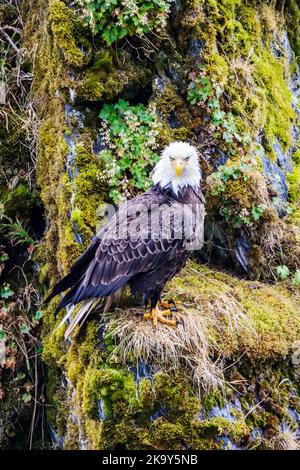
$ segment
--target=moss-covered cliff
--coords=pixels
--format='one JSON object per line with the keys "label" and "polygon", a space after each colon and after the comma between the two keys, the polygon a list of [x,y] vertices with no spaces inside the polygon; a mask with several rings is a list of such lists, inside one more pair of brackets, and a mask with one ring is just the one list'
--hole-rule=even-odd
{"label": "moss-covered cliff", "polygon": [[124,1],[100,11],[93,1],[22,0],[23,21],[22,43],[34,81],[27,94],[39,120],[36,171],[37,189],[44,208],[47,225],[43,240],[34,252],[41,296],[62,276],[87,245],[103,218],[105,202],[121,203],[123,196],[130,197],[149,186],[148,175],[162,147],[173,140],[189,140],[199,148],[207,209],[205,246],[180,276],[167,285],[166,296],[182,300],[176,314],[183,322],[174,330],[161,325],[157,332],[139,317],[140,310],[131,306],[129,295],[125,298],[122,308],[103,317],[97,312],[69,345],[65,343],[53,315],[56,301],[43,311],[43,357],[47,372],[47,416],[54,445],[68,449],[87,448],[96,449],[129,448],[166,449],[265,448],[296,447],[300,421],[299,372],[300,317],[299,310],[299,178],[300,10],[295,0],[269,2],[234,0],[201,0],[137,2],[134,11]]}

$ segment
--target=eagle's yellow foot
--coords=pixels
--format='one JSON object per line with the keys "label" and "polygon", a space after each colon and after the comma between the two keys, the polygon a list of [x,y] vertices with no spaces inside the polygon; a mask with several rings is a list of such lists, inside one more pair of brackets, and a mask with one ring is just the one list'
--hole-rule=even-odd
{"label": "eagle's yellow foot", "polygon": [[169,326],[176,326],[177,322],[175,320],[171,320],[164,318],[166,316],[171,314],[172,312],[168,309],[169,310],[160,311],[158,307],[155,307],[155,308],[151,310],[151,318],[154,326],[156,327],[158,323],[159,322],[165,324]]}
{"label": "eagle's yellow foot", "polygon": [[[162,311],[160,311],[160,315],[165,316],[171,315],[172,313],[173,312],[169,309]],[[143,318],[148,320],[148,319],[152,318],[151,313],[144,313],[143,316]]]}

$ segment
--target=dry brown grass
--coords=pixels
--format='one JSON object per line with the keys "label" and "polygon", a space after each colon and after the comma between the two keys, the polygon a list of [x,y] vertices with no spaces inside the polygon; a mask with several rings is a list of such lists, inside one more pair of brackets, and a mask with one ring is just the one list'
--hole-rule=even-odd
{"label": "dry brown grass", "polygon": [[299,265],[300,259],[300,246],[298,238],[299,231],[297,226],[289,225],[288,226],[284,220],[279,220],[266,223],[260,236],[259,245],[259,251],[263,257],[260,262],[262,274],[268,276],[270,272],[276,282],[277,280],[275,266],[284,264],[288,266],[292,272],[296,271]]}
{"label": "dry brown grass", "polygon": [[300,450],[300,442],[298,437],[295,431],[287,426],[286,426],[284,430],[280,431],[277,435],[272,438],[269,443],[272,449],[277,450]]}
{"label": "dry brown grass", "polygon": [[216,340],[216,332],[231,336],[237,334],[243,330],[252,328],[239,303],[228,294],[219,293],[216,299],[210,299],[204,303],[202,296],[194,297],[193,301],[187,307],[180,305],[179,310],[173,314],[174,318],[180,322],[176,327],[171,327],[160,324],[155,328],[151,321],[144,320],[141,315],[141,309],[129,309],[125,311],[117,309],[110,322],[107,335],[115,342],[116,346],[113,354],[117,354],[125,363],[131,360],[137,361],[142,359],[152,364],[157,365],[166,372],[171,373],[174,369],[182,368],[194,384],[198,392],[211,390],[216,387],[224,387],[225,381],[223,372],[226,353],[220,346]]}
{"label": "dry brown grass", "polygon": [[177,313],[173,316],[182,323],[175,327],[170,327],[160,324],[156,329],[151,321],[147,321],[137,315],[138,311],[129,310],[118,315],[110,322],[109,335],[116,343],[116,352],[126,362],[130,357],[136,360],[143,359],[154,365],[158,365],[168,372],[183,367],[188,370],[191,378],[197,384],[201,383],[204,388],[210,388],[217,385],[221,386],[223,380],[221,364],[212,360],[209,354],[209,341],[204,319],[196,312],[192,311],[185,313]]}

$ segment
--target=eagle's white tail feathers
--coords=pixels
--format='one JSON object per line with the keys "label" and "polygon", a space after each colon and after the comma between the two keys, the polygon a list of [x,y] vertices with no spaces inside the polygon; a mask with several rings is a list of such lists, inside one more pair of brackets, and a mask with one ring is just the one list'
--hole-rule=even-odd
{"label": "eagle's white tail feathers", "polygon": [[59,329],[63,326],[63,324],[67,322],[71,316],[76,306],[77,305],[73,305],[70,307],[66,307],[67,311],[66,315],[63,318],[59,324],[56,329],[58,330]]}
{"label": "eagle's white tail feathers", "polygon": [[79,323],[82,325],[87,317],[96,307],[100,301],[101,299],[97,298],[97,299],[94,298],[82,301],[81,305],[78,311],[74,317],[71,321],[67,328],[64,337],[66,341],[68,338],[72,333],[74,329]]}
{"label": "eagle's white tail feathers", "polygon": [[[101,298],[93,298],[82,301],[79,310],[71,320],[70,319],[77,305],[73,305],[67,309],[67,313],[66,314],[58,325],[57,329],[61,328],[63,324],[70,320],[70,322],[65,332],[64,337],[66,341],[74,330],[77,325],[80,324],[79,327],[83,324],[91,312],[95,310],[102,300]],[[103,313],[107,313],[114,302],[118,305],[121,299],[125,287],[122,287],[112,295],[107,297],[103,310]]]}

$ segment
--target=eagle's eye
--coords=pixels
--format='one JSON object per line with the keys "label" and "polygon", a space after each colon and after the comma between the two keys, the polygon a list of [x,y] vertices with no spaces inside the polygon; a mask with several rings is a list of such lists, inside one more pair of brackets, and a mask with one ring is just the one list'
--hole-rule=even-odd
{"label": "eagle's eye", "polygon": [[188,161],[190,158],[190,156],[186,156],[188,157],[185,157],[185,161]]}
{"label": "eagle's eye", "polygon": [[170,157],[171,162],[172,161],[175,161],[175,157]]}

